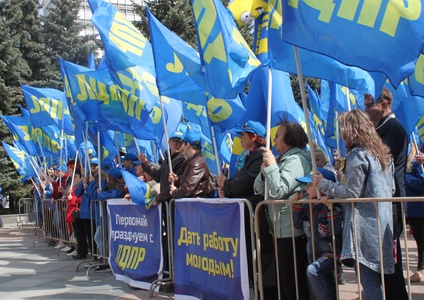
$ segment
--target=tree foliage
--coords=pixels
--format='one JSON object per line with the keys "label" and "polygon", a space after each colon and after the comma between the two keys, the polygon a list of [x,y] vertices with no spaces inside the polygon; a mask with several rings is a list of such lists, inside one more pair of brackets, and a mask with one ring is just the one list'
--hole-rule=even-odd
{"label": "tree foliage", "polygon": [[47,15],[42,18],[44,31],[44,40],[46,47],[46,56],[49,61],[48,68],[46,74],[48,74],[47,83],[46,87],[62,89],[63,87],[58,61],[60,57],[73,63],[86,66],[88,61],[88,53],[93,53],[98,49],[100,44],[95,35],[80,35],[81,31],[88,26],[78,21],[78,15],[81,4],[81,0],[51,0],[52,7]]}
{"label": "tree foliage", "polygon": [[[97,50],[99,42],[92,36],[81,36],[80,31],[86,26],[78,22],[78,15],[81,1],[52,0],[53,7],[45,18],[39,15],[39,0],[1,0],[0,6],[0,115],[20,115],[19,105],[25,105],[20,87],[21,84],[43,87],[62,88],[62,82],[58,62],[59,56],[76,64],[86,65],[88,54]],[[12,202],[24,197],[29,196],[30,186],[21,184],[17,172],[3,147],[0,144],[0,184],[4,194],[10,195]],[[12,145],[13,137],[3,122],[0,122],[0,139]]]}

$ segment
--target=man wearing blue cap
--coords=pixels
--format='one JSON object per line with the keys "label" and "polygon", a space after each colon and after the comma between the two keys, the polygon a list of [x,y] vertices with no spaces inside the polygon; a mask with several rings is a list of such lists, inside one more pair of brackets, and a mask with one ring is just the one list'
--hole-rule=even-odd
{"label": "man wearing blue cap", "polygon": [[[156,204],[167,201],[171,201],[172,197],[170,193],[168,178],[170,172],[169,168],[168,155],[165,155],[165,158],[159,168],[154,164],[148,161],[147,157],[144,154],[140,153],[138,158],[142,165],[144,172],[150,175],[156,182],[160,183],[160,193],[154,198],[153,203]],[[183,144],[182,138],[184,134],[181,130],[177,130],[171,134],[168,141],[171,154],[171,159],[172,171],[179,176],[183,175],[184,169],[184,162],[186,158],[185,154],[182,150]]]}
{"label": "man wearing blue cap", "polygon": [[[150,175],[153,180],[160,184],[160,192],[153,200],[153,204],[156,205],[163,202],[168,202],[173,198],[170,194],[170,186],[168,180],[169,172],[170,174],[168,155],[165,153],[165,158],[158,169],[156,164],[149,162],[147,158],[144,154],[140,153],[138,157],[143,169],[146,174]],[[168,143],[169,143],[172,171],[179,176],[182,176],[184,169],[184,164],[186,157],[182,149],[183,143],[182,138],[185,133],[178,129],[170,135]],[[164,266],[164,270],[169,270],[167,261],[168,253],[167,254],[168,244],[167,238],[165,235],[162,241],[165,259]],[[167,228],[167,223],[166,210],[164,210],[163,223],[163,231],[166,232]],[[175,183],[176,186],[179,186],[179,183]],[[168,291],[172,291],[171,287]]]}
{"label": "man wearing blue cap", "polygon": [[202,148],[201,143],[201,136],[200,132],[194,131],[188,131],[183,138],[184,145],[183,150],[187,158],[184,164],[185,166],[184,172],[181,177],[173,172],[169,174],[169,182],[174,183],[179,182],[180,187],[177,188],[174,184],[170,186],[170,193],[173,198],[183,198],[206,197],[208,196],[209,180],[209,169],[205,159],[201,151]]}

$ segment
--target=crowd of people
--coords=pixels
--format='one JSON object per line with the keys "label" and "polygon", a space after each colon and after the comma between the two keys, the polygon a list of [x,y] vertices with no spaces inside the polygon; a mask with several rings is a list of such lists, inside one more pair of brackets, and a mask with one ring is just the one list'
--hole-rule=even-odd
{"label": "crowd of people", "polygon": [[[408,299],[402,267],[401,247],[399,239],[403,230],[401,206],[399,202],[380,202],[366,201],[350,204],[329,202],[329,199],[362,198],[386,198],[424,195],[423,174],[424,155],[410,147],[408,160],[408,135],[391,111],[392,95],[386,88],[376,101],[371,95],[365,95],[365,112],[355,110],[342,114],[339,119],[341,134],[346,146],[346,157],[342,158],[336,153],[332,164],[320,149],[313,149],[318,169],[314,171],[306,133],[299,124],[282,120],[273,139],[278,156],[265,147],[266,130],[262,124],[251,120],[234,132],[239,135],[242,151],[235,166],[236,172],[229,177],[219,173],[216,179],[216,198],[247,198],[254,210],[261,201],[278,200],[277,204],[267,204],[261,214],[261,247],[264,260],[277,254],[278,265],[265,291],[266,299],[276,298],[275,286],[280,285],[282,299],[309,299],[313,295],[315,299],[337,299],[336,285],[344,283],[342,265],[354,268],[362,285],[364,299],[383,299],[383,272],[386,299]],[[89,170],[85,170],[74,160],[69,160],[66,171],[60,166],[52,166],[39,184],[34,184],[34,192],[42,208],[41,199],[51,199],[48,203],[53,209],[53,228],[62,240],[70,239],[59,225],[59,199],[63,198],[68,207],[67,218],[69,233],[74,233],[76,243],[71,247],[65,248],[73,259],[85,259],[92,248],[99,257],[107,255],[101,239],[104,219],[92,218],[89,206],[94,199],[131,198],[120,171],[121,167],[148,184],[153,191],[153,204],[157,205],[177,198],[213,197],[215,190],[205,158],[202,153],[201,134],[190,130],[184,132],[177,130],[169,136],[169,151],[160,165],[149,161],[143,153],[126,153],[121,164],[100,168],[96,158],[91,158]],[[412,282],[424,281],[424,202],[412,202],[407,204],[407,217],[418,248],[418,269],[410,278]],[[254,279],[251,248],[247,246],[249,278],[251,284]],[[250,245],[250,215],[246,209],[246,242]],[[313,203],[298,203],[300,199],[317,200]],[[163,225],[165,231],[168,225],[165,210]],[[96,270],[100,272],[108,269],[107,263]],[[168,242],[164,239],[163,248],[166,254]],[[381,235],[375,229],[381,227]],[[169,269],[165,261],[164,270]],[[90,245],[93,239],[96,245]]]}

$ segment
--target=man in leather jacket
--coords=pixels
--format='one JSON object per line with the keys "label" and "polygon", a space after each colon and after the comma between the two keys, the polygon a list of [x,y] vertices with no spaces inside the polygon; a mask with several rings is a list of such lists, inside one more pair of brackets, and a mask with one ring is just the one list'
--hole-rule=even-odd
{"label": "man in leather jacket", "polygon": [[[157,205],[159,203],[172,200],[172,196],[170,194],[168,178],[170,172],[169,168],[168,155],[165,155],[165,159],[158,170],[154,163],[149,162],[144,154],[139,154],[139,160],[142,164],[144,171],[152,177],[156,182],[160,183],[160,193],[153,199],[153,204]],[[172,171],[178,176],[182,176],[185,167],[184,162],[186,157],[183,151],[181,151],[183,147],[183,143],[182,138],[184,133],[178,130],[170,135],[169,141],[171,156]]]}
{"label": "man in leather jacket", "polygon": [[184,145],[183,146],[183,150],[187,158],[184,164],[185,166],[184,172],[181,177],[174,173],[169,173],[169,181],[175,184],[179,185],[178,189],[175,185],[171,184],[170,189],[171,196],[174,198],[184,198],[207,197],[209,180],[209,170],[205,159],[201,151],[201,136],[199,132],[193,131],[188,131],[183,138]]}

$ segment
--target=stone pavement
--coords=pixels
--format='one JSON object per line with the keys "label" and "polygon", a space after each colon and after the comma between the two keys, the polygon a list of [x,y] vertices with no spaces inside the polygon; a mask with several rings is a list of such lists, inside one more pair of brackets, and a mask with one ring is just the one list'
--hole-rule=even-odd
{"label": "stone pavement", "polygon": [[[154,298],[149,298],[149,291],[134,289],[123,282],[117,281],[111,273],[96,273],[92,269],[86,277],[86,271],[82,265],[76,273],[76,268],[80,261],[75,261],[60,251],[59,256],[54,248],[48,245],[43,241],[33,244],[37,237],[33,228],[25,227],[18,229],[15,224],[11,223],[0,229],[0,298],[9,300],[18,299],[122,299],[174,299],[174,294],[156,293]],[[355,275],[351,269],[345,268],[346,285],[339,286],[340,290],[340,299],[358,299],[358,288]],[[417,257],[415,241],[410,237],[408,243],[411,275],[415,269]],[[411,285],[412,300],[424,300],[424,282]]]}

